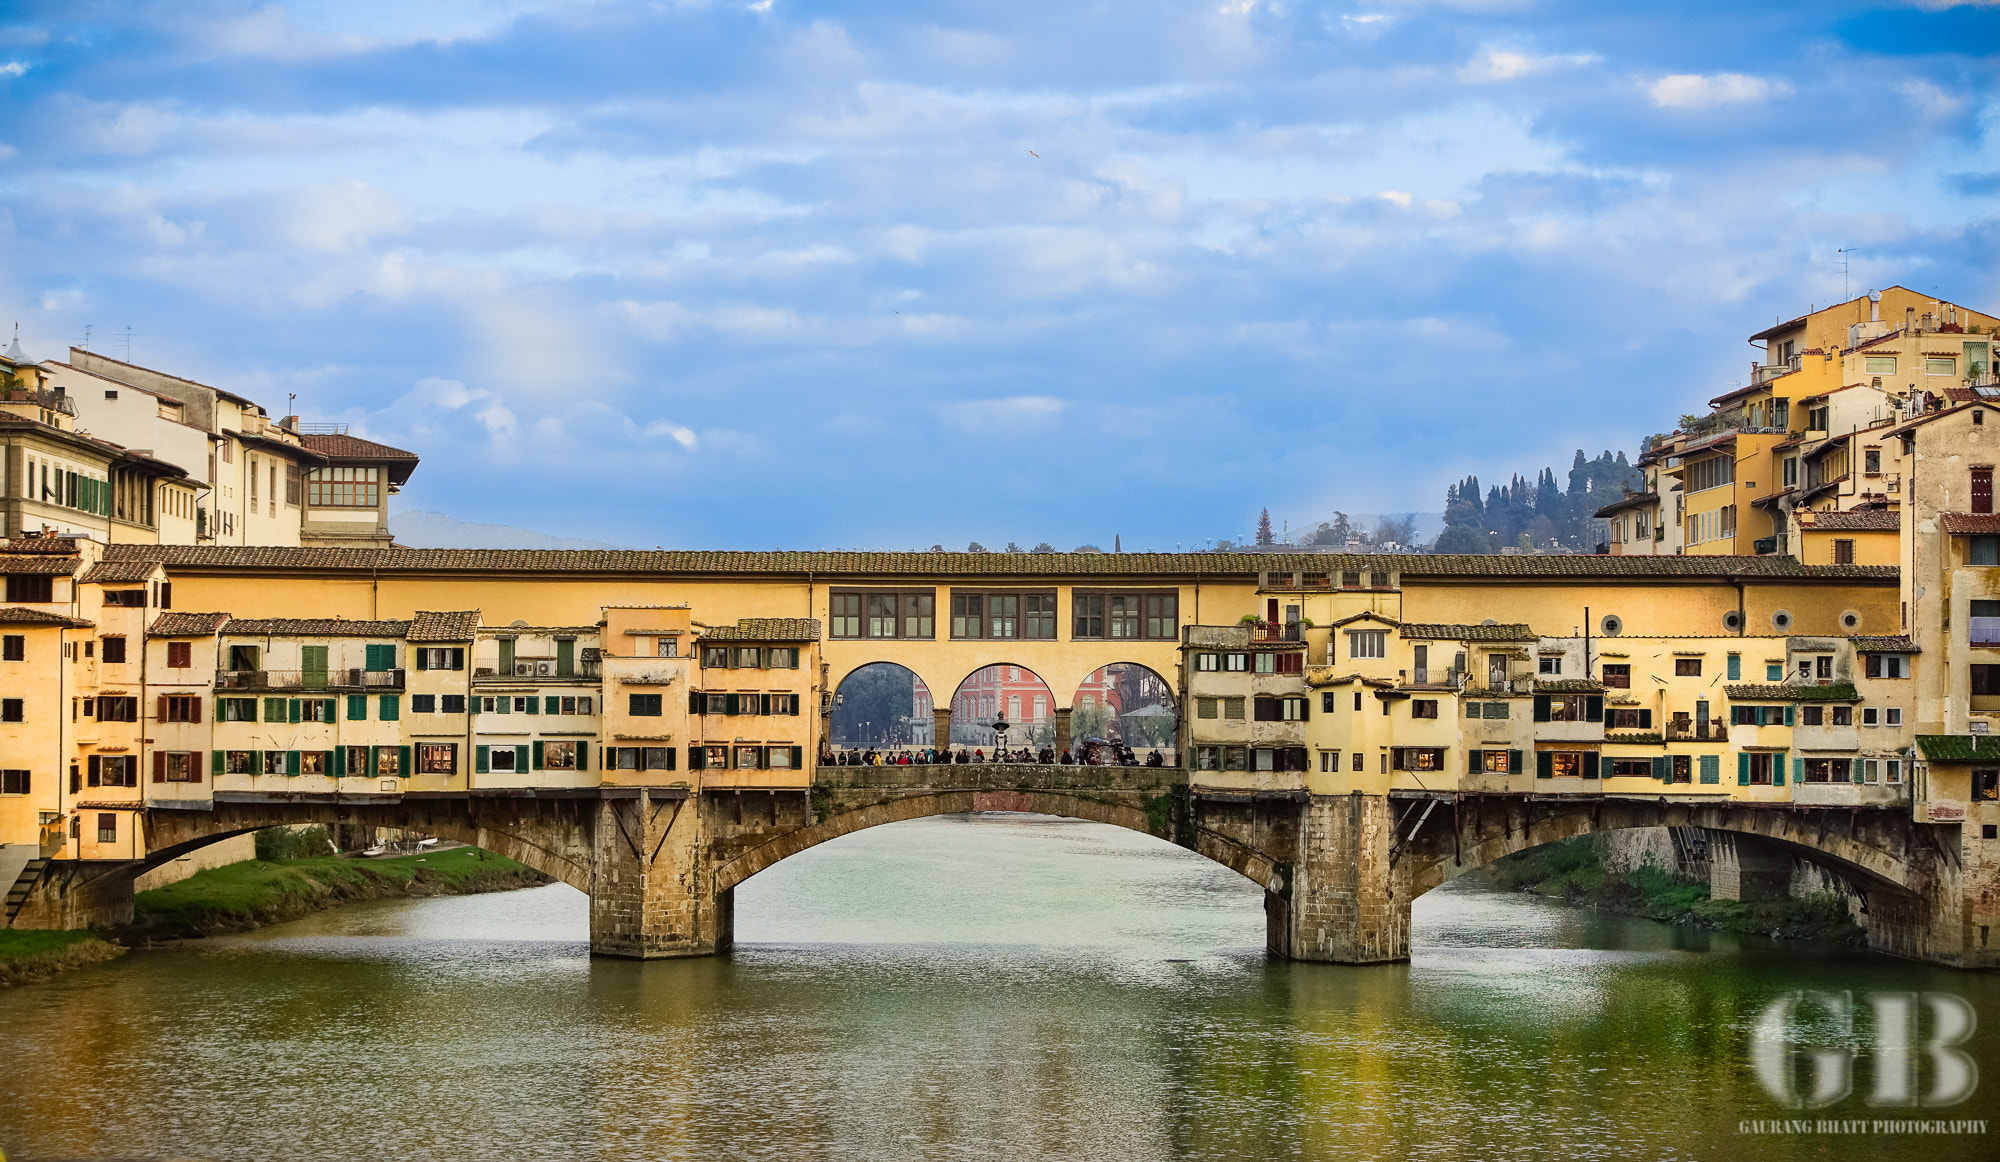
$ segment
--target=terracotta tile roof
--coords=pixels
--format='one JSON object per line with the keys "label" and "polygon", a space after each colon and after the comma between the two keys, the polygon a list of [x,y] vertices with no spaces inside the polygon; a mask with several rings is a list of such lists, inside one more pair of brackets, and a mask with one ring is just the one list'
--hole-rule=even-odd
{"label": "terracotta tile roof", "polygon": [[1413,624],[1401,626],[1400,636],[1405,639],[1421,640],[1514,642],[1534,640],[1538,637],[1527,624],[1470,625],[1458,624]]}
{"label": "terracotta tile roof", "polygon": [[410,641],[462,642],[473,640],[481,618],[481,610],[446,612],[415,611],[406,637]]}
{"label": "terracotta tile roof", "polygon": [[236,636],[324,636],[384,638],[405,636],[411,623],[407,621],[372,621],[337,619],[232,619],[222,629],[223,634]]}
{"label": "terracotta tile roof", "polygon": [[1387,615],[1372,611],[1365,611],[1331,622],[1327,628],[1331,629],[1366,620],[1379,622],[1387,626],[1395,627],[1402,624],[1395,619]]}
{"label": "terracotta tile roof", "polygon": [[1854,636],[1849,639],[1857,651],[1870,652],[1885,652],[1914,653],[1921,652],[1919,646],[1909,636],[1874,636]]}
{"label": "terracotta tile roof", "polygon": [[1925,760],[1935,762],[2000,762],[2000,736],[1988,735],[1918,735],[1915,741]]}
{"label": "terracotta tile roof", "polygon": [[1607,517],[1628,509],[1643,507],[1658,501],[1660,496],[1655,492],[1631,494],[1596,511],[1592,516],[1600,518]]}
{"label": "terracotta tile roof", "polygon": [[105,559],[162,559],[170,571],[203,568],[291,570],[373,570],[402,573],[510,571],[560,573],[814,575],[842,582],[859,577],[1040,576],[1254,578],[1259,572],[1397,571],[1408,577],[1586,577],[1612,579],[1664,577],[1875,581],[1892,585],[1898,576],[1894,566],[1806,566],[1789,557],[1546,555],[1306,554],[1204,553],[1166,554],[981,554],[909,552],[787,552],[315,548],[212,546],[110,545]]}
{"label": "terracotta tile roof", "polygon": [[415,453],[345,434],[305,434],[300,436],[301,445],[308,450],[336,459],[405,460],[414,462],[420,459]]}
{"label": "terracotta tile roof", "polygon": [[0,543],[0,552],[32,554],[49,554],[68,555],[76,553],[76,538],[62,537],[24,537]]}
{"label": "terracotta tile roof", "polygon": [[1802,521],[1801,526],[1804,531],[1901,531],[1901,518],[1899,512],[1880,510],[1860,510],[1841,512],[1820,512],[1812,514],[1812,522],[1808,524]]}
{"label": "terracotta tile roof", "polygon": [[149,580],[157,563],[153,561],[129,561],[107,562],[101,561],[85,573],[80,579],[83,583],[103,583],[136,582]]}
{"label": "terracotta tile roof", "polygon": [[19,606],[0,606],[0,622],[15,624],[37,624],[67,626],[75,628],[92,628],[96,624],[91,621]]}
{"label": "terracotta tile roof", "polygon": [[1963,535],[2000,535],[2000,514],[1947,513],[1941,514],[1941,524],[1946,534]]}
{"label": "terracotta tile roof", "polygon": [[230,620],[230,614],[221,612],[167,612],[160,615],[148,630],[149,636],[168,637],[199,636],[214,636],[221,626]]}
{"label": "terracotta tile roof", "polygon": [[1766,684],[1725,684],[1725,693],[1731,700],[1771,701],[1860,701],[1860,697],[1853,684],[1811,685]]}
{"label": "terracotta tile roof", "polygon": [[11,557],[0,557],[0,574],[19,575],[71,575],[82,565],[82,556],[19,555]]}
{"label": "terracotta tile roof", "polygon": [[820,639],[820,622],[816,619],[800,619],[754,618],[739,620],[734,627],[712,627],[704,631],[701,638],[702,642],[719,641],[756,641],[815,642]]}
{"label": "terracotta tile roof", "polygon": [[1607,689],[1602,683],[1590,679],[1577,678],[1546,681],[1536,680],[1532,691],[1537,694],[1602,693]]}

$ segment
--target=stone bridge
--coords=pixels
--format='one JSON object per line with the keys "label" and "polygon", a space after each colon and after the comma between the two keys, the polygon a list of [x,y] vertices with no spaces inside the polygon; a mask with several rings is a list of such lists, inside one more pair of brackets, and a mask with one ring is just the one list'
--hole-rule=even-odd
{"label": "stone bridge", "polygon": [[644,958],[713,954],[732,946],[734,887],[778,861],[838,837],[883,823],[970,811],[1028,811],[1097,821],[1138,831],[1189,848],[1247,877],[1265,891],[1268,947],[1274,956],[1360,965],[1408,959],[1410,903],[1424,892],[1502,856],[1572,836],[1632,827],[1687,826],[1736,835],[1811,859],[1856,888],[1872,948],[1902,956],[1965,967],[1994,965],[1985,937],[1965,922],[1954,842],[1933,835],[1903,810],[1612,796],[1418,792],[1311,797],[1304,791],[1220,791],[1189,785],[1188,772],[1173,768],[972,764],[880,767],[820,766],[810,788],[616,787],[332,796],[218,792],[208,809],[148,809],[145,820],[148,860],[125,863],[56,862],[42,878],[16,923],[20,928],[118,924],[131,916],[132,880],[140,873],[221,838],[276,825],[349,823],[406,829],[484,847],[535,868],[590,895],[591,948],[598,954]]}

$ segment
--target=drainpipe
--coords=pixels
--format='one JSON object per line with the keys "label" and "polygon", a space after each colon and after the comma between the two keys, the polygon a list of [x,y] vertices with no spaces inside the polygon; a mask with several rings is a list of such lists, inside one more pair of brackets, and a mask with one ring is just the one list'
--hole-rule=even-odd
{"label": "drainpipe", "polygon": [[1736,636],[1743,637],[1747,626],[1747,618],[1745,612],[1745,587],[1740,575],[1731,575],[1728,579],[1730,583],[1734,585],[1737,593],[1737,623]]}
{"label": "drainpipe", "polygon": [[1587,680],[1592,676],[1591,650],[1592,635],[1590,607],[1584,607],[1583,630],[1583,677]]}

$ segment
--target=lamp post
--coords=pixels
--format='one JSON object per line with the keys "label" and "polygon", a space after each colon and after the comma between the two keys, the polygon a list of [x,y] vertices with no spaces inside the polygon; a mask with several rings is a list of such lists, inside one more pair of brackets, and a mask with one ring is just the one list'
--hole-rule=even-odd
{"label": "lamp post", "polygon": [[1011,729],[1011,725],[1001,714],[997,716],[990,726],[995,736],[994,745],[996,753],[995,761],[998,761],[998,752],[1003,750],[1007,732]]}

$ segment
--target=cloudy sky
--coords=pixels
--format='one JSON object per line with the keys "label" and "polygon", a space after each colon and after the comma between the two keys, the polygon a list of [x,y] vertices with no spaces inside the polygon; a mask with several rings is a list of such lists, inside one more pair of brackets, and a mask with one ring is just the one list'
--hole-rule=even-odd
{"label": "cloudy sky", "polygon": [[1248,534],[1262,506],[1295,528],[1347,512],[1438,508],[1448,479],[1566,466],[1575,450],[1627,449],[1746,376],[1751,330],[1841,297],[1844,246],[1852,294],[1896,282],[1990,310],[2000,303],[2000,8],[1987,4],[1218,0],[884,4],[514,0],[107,3],[0,4],[0,297],[31,355],[58,355],[90,325],[95,349],[138,362],[236,390],[423,455],[401,506],[626,544],[763,549],[1091,542],[1161,549]]}

